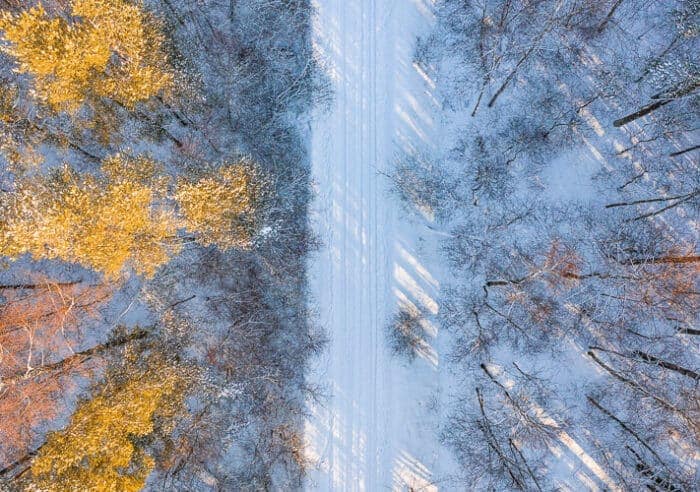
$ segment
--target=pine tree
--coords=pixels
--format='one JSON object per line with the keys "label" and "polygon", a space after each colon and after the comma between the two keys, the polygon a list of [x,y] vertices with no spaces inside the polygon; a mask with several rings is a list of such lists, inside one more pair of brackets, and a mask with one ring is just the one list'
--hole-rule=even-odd
{"label": "pine tree", "polygon": [[137,273],[150,276],[179,249],[179,245],[171,240],[177,232],[178,224],[175,215],[157,205],[163,183],[155,177],[155,162],[145,158],[132,159],[117,155],[105,160],[102,167],[104,175],[79,174],[67,166],[46,176],[32,176],[19,180],[14,191],[0,196],[0,254],[15,259],[27,253],[35,259],[57,259],[82,264],[115,279],[128,266]]}
{"label": "pine tree", "polygon": [[153,18],[138,6],[123,0],[72,0],[70,15],[51,17],[41,5],[16,14],[5,12],[0,18],[0,27],[4,32],[4,38],[10,44],[4,49],[19,62],[19,71],[33,76],[37,97],[54,109],[76,112],[88,97],[107,97],[130,108],[170,87],[173,78],[163,48],[163,39]]}
{"label": "pine tree", "polygon": [[79,406],[66,429],[50,434],[46,442],[40,449],[31,466],[30,488],[40,490],[80,490],[137,491],[142,489],[148,476],[155,466],[155,460],[147,451],[144,443],[150,438],[170,431],[175,418],[182,410],[187,378],[185,368],[170,365],[159,359],[149,361],[149,368],[128,369],[122,373],[110,374],[104,388],[95,397]]}
{"label": "pine tree", "polygon": [[175,197],[182,217],[184,227],[197,235],[197,242],[204,245],[215,245],[223,249],[236,248],[245,249],[249,247],[256,228],[255,211],[263,189],[261,179],[247,162],[225,166],[195,181],[181,179],[178,183]]}

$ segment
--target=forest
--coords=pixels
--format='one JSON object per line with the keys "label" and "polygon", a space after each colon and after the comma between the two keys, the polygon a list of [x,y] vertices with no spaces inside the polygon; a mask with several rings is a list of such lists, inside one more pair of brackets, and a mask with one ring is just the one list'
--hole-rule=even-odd
{"label": "forest", "polygon": [[[606,490],[697,491],[700,407],[699,391],[700,191],[698,115],[700,3],[696,1],[485,0],[481,1],[439,0],[434,30],[417,41],[414,62],[433,77],[444,121],[444,142],[438,153],[401,156],[395,170],[395,191],[411,207],[433,213],[445,234],[439,254],[455,273],[442,291],[440,324],[452,337],[449,358],[460,383],[441,428],[441,441],[451,449],[460,467],[455,487],[462,490],[557,490],[558,479],[572,472],[561,464],[569,451]],[[596,489],[591,483],[579,482],[580,490]]]}
{"label": "forest", "polygon": [[314,245],[304,216],[310,194],[309,172],[301,124],[317,82],[308,29],[309,4],[305,1],[212,1],[44,0],[40,2],[0,1],[1,58],[0,277],[0,477],[7,490],[214,490],[279,490],[299,487],[304,468],[300,430],[307,360],[324,342],[306,320],[304,255]]}
{"label": "forest", "polygon": [[[0,491],[285,491],[302,490],[549,491],[582,490],[694,492],[700,485],[700,0],[204,0],[0,0]],[[397,26],[409,18],[428,26],[408,38]],[[426,455],[410,455],[407,440]],[[431,134],[414,122],[431,121]]]}

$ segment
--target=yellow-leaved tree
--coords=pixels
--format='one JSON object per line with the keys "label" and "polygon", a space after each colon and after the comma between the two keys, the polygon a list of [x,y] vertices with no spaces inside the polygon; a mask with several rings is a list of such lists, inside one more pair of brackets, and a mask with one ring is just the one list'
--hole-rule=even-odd
{"label": "yellow-leaved tree", "polygon": [[18,178],[13,191],[0,194],[0,255],[15,259],[27,253],[37,260],[53,259],[80,264],[104,274],[109,278],[118,278],[126,268],[149,278],[182,249],[183,240],[178,236],[178,230],[185,229],[194,234],[196,242],[207,246],[214,245],[223,249],[249,248],[258,227],[257,210],[264,188],[263,181],[253,166],[246,161],[224,166],[193,179],[179,179],[172,195],[169,191],[170,178],[160,176],[158,166],[153,159],[116,154],[102,161],[101,174],[79,173],[67,166],[47,174],[24,175]]}
{"label": "yellow-leaved tree", "polygon": [[172,212],[158,205],[164,183],[156,177],[156,165],[152,160],[142,157],[133,159],[117,155],[106,159],[102,165],[103,175],[80,174],[67,167],[47,175],[24,177],[18,181],[13,192],[0,194],[0,255],[16,258],[29,253],[34,259],[57,259],[82,264],[115,279],[126,266],[149,277],[179,249],[179,243],[170,240],[177,234],[178,220]]}
{"label": "yellow-leaved tree", "polygon": [[223,249],[236,248],[245,249],[249,247],[258,226],[255,216],[263,190],[263,181],[252,165],[247,160],[234,164],[223,166],[195,180],[182,179],[178,181],[175,197],[183,220],[183,225],[187,230],[196,234],[197,242],[204,245],[215,245]]}
{"label": "yellow-leaved tree", "polygon": [[0,16],[0,28],[8,44],[4,49],[19,62],[19,71],[33,76],[37,97],[56,110],[77,111],[88,97],[107,97],[131,108],[138,102],[146,100],[171,86],[173,78],[163,46],[163,38],[154,19],[137,4],[123,0],[71,0],[69,14],[51,17],[41,4],[17,14],[5,12]]}
{"label": "yellow-leaved tree", "polygon": [[38,145],[41,141],[40,132],[32,132],[30,126],[25,124],[17,109],[19,98],[19,89],[5,80],[0,80],[0,155],[5,161],[5,170],[15,173],[24,169],[30,169],[38,167],[43,160],[43,156],[38,150]]}
{"label": "yellow-leaved tree", "polygon": [[121,374],[108,376],[107,383],[95,397],[81,404],[64,430],[50,434],[32,462],[28,490],[86,490],[123,492],[141,490],[156,461],[148,453],[143,444],[146,439],[154,435],[166,435],[170,433],[176,416],[183,411],[184,394],[191,377],[187,368],[169,365],[159,359],[149,362],[146,369],[129,370]]}

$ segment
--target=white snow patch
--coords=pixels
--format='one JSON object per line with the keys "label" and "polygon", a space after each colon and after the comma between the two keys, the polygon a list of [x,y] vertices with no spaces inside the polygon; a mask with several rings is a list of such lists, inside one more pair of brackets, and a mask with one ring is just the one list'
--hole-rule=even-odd
{"label": "white snow patch", "polygon": [[[436,242],[424,242],[420,235],[429,230],[423,225],[408,222],[396,197],[387,192],[394,154],[429,146],[436,140],[434,83],[412,63],[415,37],[428,31],[433,21],[432,2],[425,0],[384,1],[376,0],[316,0],[315,46],[327,65],[336,93],[330,112],[316,115],[312,136],[312,169],[319,193],[311,216],[325,247],[309,268],[313,303],[323,326],[329,331],[330,343],[310,378],[332,392],[330,399],[322,404],[311,402],[306,434],[308,456],[315,466],[307,481],[308,490],[437,490],[435,483],[447,462],[437,441],[438,412],[435,407],[442,375],[436,346],[437,328],[431,319],[438,311],[439,276],[433,270]],[[427,342],[422,355],[409,365],[391,356],[385,345],[385,327],[400,305],[409,303],[423,313]]]}

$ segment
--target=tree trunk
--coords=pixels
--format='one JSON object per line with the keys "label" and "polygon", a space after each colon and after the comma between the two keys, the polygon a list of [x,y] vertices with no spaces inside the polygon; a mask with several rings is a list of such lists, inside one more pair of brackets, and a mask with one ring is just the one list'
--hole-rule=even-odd
{"label": "tree trunk", "polygon": [[482,15],[480,23],[479,44],[478,43],[480,59],[484,73],[482,84],[476,103],[470,117],[474,117],[479,107],[490,78],[490,72],[487,68],[486,58],[484,52],[484,28],[486,20],[486,4],[484,3],[482,10]]}
{"label": "tree trunk", "polygon": [[601,33],[605,28],[613,16],[614,16],[615,12],[623,2],[625,0],[617,0],[613,5],[603,21],[599,26],[597,30],[598,33]]}
{"label": "tree trunk", "polygon": [[15,384],[28,377],[34,377],[49,372],[62,370],[66,367],[75,364],[81,364],[94,356],[116,347],[122,346],[133,341],[140,340],[145,338],[151,333],[143,329],[137,329],[131,333],[111,339],[106,342],[80,352],[78,352],[60,361],[44,365],[34,369],[27,373],[16,373],[1,380],[4,386]]}
{"label": "tree trunk", "polygon": [[638,453],[628,446],[625,447],[635,456],[638,461],[635,468],[644,476],[650,479],[654,482],[654,485],[647,485],[647,488],[651,490],[662,490],[668,492],[683,492],[683,489],[676,486],[667,478],[660,476],[654,470],[651,466],[646,463]]}
{"label": "tree trunk", "polygon": [[534,473],[529,465],[520,449],[517,446],[513,439],[509,438],[509,444],[512,449],[516,451],[517,455],[523,463],[528,473],[535,485],[538,490],[542,492],[542,488],[541,488],[537,479]]}
{"label": "tree trunk", "polygon": [[700,430],[700,426],[693,419],[688,417],[684,412],[671,403],[647,390],[638,383],[630,379],[605,363],[593,352],[594,346],[586,353],[593,359],[595,363],[607,372],[613,377],[626,385],[657,402],[663,407],[674,412],[684,419],[694,431]]}
{"label": "tree trunk", "polygon": [[695,150],[700,149],[700,145],[697,145],[669,154],[670,157],[676,157],[692,151]]}
{"label": "tree trunk", "polygon": [[692,198],[700,193],[700,190],[696,190],[692,192],[684,195],[679,195],[672,197],[654,198],[637,200],[628,202],[617,202],[606,205],[605,208],[612,208],[626,206],[630,206],[648,203],[663,202]]}
{"label": "tree trunk", "polygon": [[639,358],[645,362],[654,365],[673,371],[700,382],[700,374],[694,371],[656,357],[641,351],[637,350],[633,352],[634,356]]}
{"label": "tree trunk", "polygon": [[700,262],[700,255],[689,255],[687,256],[665,256],[646,258],[634,258],[618,262],[621,264],[626,265],[660,264],[677,264],[696,263]]}
{"label": "tree trunk", "polygon": [[636,217],[632,219],[628,219],[624,222],[632,222],[655,216],[674,208],[693,199],[698,194],[697,192],[685,198],[679,200],[673,203],[662,208]]}
{"label": "tree trunk", "polygon": [[676,327],[676,331],[681,334],[685,334],[689,335],[700,336],[700,330],[694,329],[692,328]]}
{"label": "tree trunk", "polygon": [[537,47],[542,39],[554,26],[554,17],[561,7],[563,3],[563,0],[559,1],[552,14],[546,23],[543,29],[532,42],[527,51],[523,54],[505,80],[496,92],[492,97],[487,105],[490,109],[494,105],[499,96],[500,96],[517,73],[520,67],[529,57]]}
{"label": "tree trunk", "polygon": [[592,404],[605,415],[607,416],[615,422],[625,431],[631,435],[643,446],[662,464],[667,467],[665,463],[655,451],[632,429],[609,410],[605,408],[591,396],[587,396],[588,401]]}
{"label": "tree trunk", "polygon": [[654,58],[651,62],[647,63],[644,69],[641,74],[635,81],[637,84],[643,80],[649,73],[652,69],[654,65],[664,58],[666,54],[670,52],[678,41],[684,37],[681,32],[678,32],[674,38],[668,46],[658,55]]}
{"label": "tree trunk", "polygon": [[520,490],[525,490],[525,486],[521,480],[512,469],[512,462],[507,457],[501,447],[491,427],[490,421],[486,415],[484,406],[483,397],[479,388],[476,389],[479,405],[483,420],[481,420],[482,428],[489,446],[498,456],[502,464],[506,469],[515,487]]}
{"label": "tree trunk", "polygon": [[700,81],[694,80],[684,81],[675,88],[670,91],[665,93],[663,92],[652,96],[652,99],[661,99],[650,104],[631,114],[614,121],[613,124],[616,127],[621,127],[637,119],[645,116],[665,105],[675,100],[683,97],[691,93],[700,86]]}
{"label": "tree trunk", "polygon": [[17,478],[27,471],[30,467],[30,462],[36,455],[43,446],[43,444],[38,448],[0,470],[0,477],[5,477],[9,475],[11,476],[7,477],[11,480]]}
{"label": "tree trunk", "polygon": [[673,101],[670,99],[655,102],[644,107],[637,111],[617,120],[613,121],[613,126],[617,127],[621,127],[635,120],[645,116]]}
{"label": "tree trunk", "polygon": [[25,284],[8,284],[0,285],[0,290],[25,290],[42,289],[46,289],[53,286],[70,286],[75,285],[81,283],[76,281],[70,282],[53,282]]}
{"label": "tree trunk", "polygon": [[656,365],[663,368],[677,372],[691,379],[700,380],[700,374],[694,371],[664,360],[657,357],[638,350],[636,350],[630,354],[623,353],[613,350],[606,349],[596,346],[590,346],[589,349],[609,353],[634,361],[640,361],[649,364]]}

